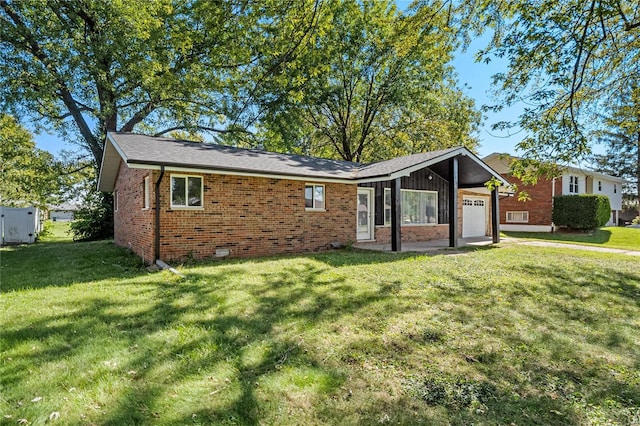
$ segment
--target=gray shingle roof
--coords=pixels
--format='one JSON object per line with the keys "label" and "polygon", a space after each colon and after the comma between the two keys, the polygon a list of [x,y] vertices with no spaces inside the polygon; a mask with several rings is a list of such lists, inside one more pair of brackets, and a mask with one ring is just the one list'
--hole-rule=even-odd
{"label": "gray shingle roof", "polygon": [[109,133],[99,179],[99,189],[103,191],[113,190],[119,164],[121,160],[129,165],[182,168],[257,175],[289,176],[298,178],[321,179],[353,182],[367,180],[388,179],[407,174],[418,168],[435,166],[437,172],[447,175],[445,160],[453,156],[461,155],[465,166],[461,173],[461,182],[482,184],[493,176],[500,178],[499,174],[490,170],[483,162],[465,148],[460,147],[405,156],[366,165],[351,162],[269,152],[255,149],[244,149],[212,144],[185,141],[127,133]]}
{"label": "gray shingle roof", "polygon": [[429,162],[438,158],[439,157],[443,157],[452,152],[461,149],[458,147],[448,149],[415,154],[396,158],[366,165],[360,167],[357,173],[357,177],[360,179],[386,175],[406,169],[422,163]]}
{"label": "gray shingle roof", "polygon": [[128,133],[110,133],[111,138],[115,141],[125,157],[127,163],[158,165],[244,172],[340,179],[353,179],[359,165],[351,162],[323,159],[313,157],[275,153],[253,149],[243,149],[213,144],[183,141],[167,138],[147,136]]}

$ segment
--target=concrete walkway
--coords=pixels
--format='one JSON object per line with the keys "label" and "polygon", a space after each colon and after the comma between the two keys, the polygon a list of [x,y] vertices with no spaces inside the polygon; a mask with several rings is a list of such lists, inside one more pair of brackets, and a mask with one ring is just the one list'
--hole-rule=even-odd
{"label": "concrete walkway", "polygon": [[[640,251],[636,251],[593,246],[585,245],[558,243],[546,241],[538,241],[515,238],[501,238],[501,244],[515,244],[542,247],[565,248],[578,250],[622,254],[640,257]],[[435,252],[443,250],[456,250],[450,247],[448,238],[443,240],[439,240],[419,242],[402,242],[401,249],[402,252],[413,252],[424,253]],[[475,237],[473,238],[459,238],[459,248],[468,247],[479,247],[492,245],[492,237]],[[363,242],[354,245],[355,248],[378,251],[391,251],[391,244],[380,244]]]}
{"label": "concrete walkway", "polygon": [[559,243],[544,241],[535,241],[523,239],[511,238],[503,238],[501,242],[532,246],[543,247],[568,248],[585,251],[589,251],[622,254],[640,257],[640,251],[635,251],[623,249],[619,249],[586,245]]}
{"label": "concrete walkway", "polygon": [[[401,245],[401,252],[431,252],[448,249],[455,250],[455,249],[449,247],[449,239],[444,239],[442,240],[438,240],[418,242],[403,242]],[[480,247],[481,246],[488,246],[492,244],[492,237],[474,237],[472,238],[458,238],[459,248],[470,246]],[[362,243],[356,243],[353,247],[361,249],[379,251],[391,251],[391,244],[380,244],[364,242]]]}

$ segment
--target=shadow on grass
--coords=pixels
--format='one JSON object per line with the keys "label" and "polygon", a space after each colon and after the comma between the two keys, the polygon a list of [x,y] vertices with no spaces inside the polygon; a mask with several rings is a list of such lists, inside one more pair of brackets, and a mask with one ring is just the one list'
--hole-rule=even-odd
{"label": "shadow on grass", "polygon": [[[347,285],[342,277],[327,277],[323,268],[308,262],[302,265],[260,274],[261,282],[243,285],[242,276],[247,271],[231,266],[219,271],[189,274],[188,279],[178,282],[153,282],[142,285],[139,300],[90,299],[70,312],[47,315],[22,327],[3,330],[3,337],[9,347],[19,348],[27,342],[41,342],[30,349],[18,350],[13,361],[3,368],[3,388],[22,387],[27,369],[46,369],[47,365],[71,359],[87,368],[82,375],[85,388],[77,391],[90,392],[94,384],[111,380],[124,381],[124,391],[110,396],[104,416],[89,411],[86,418],[102,424],[134,424],[159,422],[177,424],[200,422],[207,424],[231,423],[258,424],[268,415],[279,412],[271,406],[285,400],[307,404],[322,395],[335,393],[347,378],[346,372],[326,365],[316,352],[307,350],[302,335],[305,331],[366,309],[373,303],[382,303],[390,316],[404,309],[395,304],[385,289],[364,292]],[[209,382],[210,392],[199,391],[198,400],[192,399],[190,382]],[[289,415],[285,412],[271,422],[288,421]],[[170,410],[160,402],[176,398]],[[286,391],[295,384],[302,394]],[[140,297],[148,301],[142,310],[138,305]],[[58,376],[48,381],[68,380]]]}
{"label": "shadow on grass", "polygon": [[[640,356],[627,330],[612,330],[609,304],[582,306],[581,302],[597,293],[598,299],[620,304],[616,312],[631,324],[639,296],[640,275],[605,267],[563,271],[549,264],[526,263],[515,272],[541,278],[533,288],[528,281],[514,281],[496,297],[491,286],[479,284],[473,270],[464,269],[454,258],[443,256],[444,272],[430,276],[427,269],[413,287],[395,276],[393,262],[417,256],[348,252],[341,255],[322,253],[302,258],[284,257],[275,269],[268,259],[223,262],[214,267],[190,268],[184,281],[164,274],[110,285],[111,295],[82,299],[68,310],[1,330],[13,359],[2,366],[2,389],[22,388],[39,380],[24,371],[57,371],[45,379],[59,390],[74,386],[85,402],[84,417],[67,418],[68,423],[127,424],[315,424],[319,423],[476,424],[523,424],[576,425],[588,423],[584,415],[585,407],[606,402],[629,410],[640,404],[640,388],[612,371],[610,346],[635,359],[637,369]],[[333,267],[374,264],[367,286]],[[389,332],[391,320],[419,312],[395,332]],[[384,280],[375,281],[376,264],[391,261]],[[136,288],[129,297],[116,297],[127,285]],[[442,358],[455,365],[455,373],[437,362]],[[10,393],[3,397],[16,406],[18,396]],[[354,274],[362,268],[350,268],[347,273]],[[475,261],[489,262],[490,255]]]}
{"label": "shadow on grass", "polygon": [[46,242],[3,248],[0,254],[0,259],[2,270],[2,282],[0,288],[0,292],[4,292],[51,287],[65,287],[73,284],[117,278],[126,278],[145,273],[141,260],[125,249],[115,246],[112,241],[76,242],[62,241]]}

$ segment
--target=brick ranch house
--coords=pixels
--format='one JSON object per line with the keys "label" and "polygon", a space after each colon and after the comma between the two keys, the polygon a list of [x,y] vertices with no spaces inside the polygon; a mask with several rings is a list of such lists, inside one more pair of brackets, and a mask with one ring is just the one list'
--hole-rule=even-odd
{"label": "brick ranch house", "polygon": [[402,241],[421,241],[449,238],[449,246],[458,247],[458,238],[479,235],[492,235],[495,242],[499,239],[497,190],[490,192],[484,187],[484,182],[502,177],[464,147],[411,155],[366,165],[349,162],[275,153],[126,133],[108,133],[98,183],[99,190],[114,193],[115,244],[131,249],[146,261],[232,256],[242,257],[324,250],[336,243],[343,244],[365,241],[391,244],[392,251],[400,251]]}
{"label": "brick ranch house", "polygon": [[531,200],[520,201],[515,197],[501,198],[500,226],[503,231],[554,232],[554,225],[552,220],[553,196],[566,195],[595,194],[608,196],[611,206],[611,214],[607,226],[615,226],[618,222],[622,208],[622,186],[626,181],[620,178],[584,169],[573,167],[564,168],[562,175],[552,179],[540,178],[535,185],[523,185],[520,180],[509,174],[510,165],[515,158],[507,154],[493,153],[483,159],[492,169],[500,173],[504,180],[517,184],[519,190],[527,191]]}

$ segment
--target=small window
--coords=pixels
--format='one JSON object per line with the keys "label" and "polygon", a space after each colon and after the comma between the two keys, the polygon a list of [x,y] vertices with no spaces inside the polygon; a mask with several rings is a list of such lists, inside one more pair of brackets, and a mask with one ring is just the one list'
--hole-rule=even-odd
{"label": "small window", "polygon": [[600,181],[598,181],[598,191],[600,191],[601,193],[602,189],[602,182]]}
{"label": "small window", "polygon": [[463,199],[463,206],[472,206],[474,205],[473,200],[469,199]]}
{"label": "small window", "polygon": [[473,203],[474,206],[479,206],[483,207],[485,204],[484,200],[474,200]]}
{"label": "small window", "polygon": [[614,184],[614,193],[617,193],[617,184]]}
{"label": "small window", "polygon": [[171,175],[171,207],[188,208],[199,207],[203,207],[203,191],[202,176],[189,176]]}
{"label": "small window", "polygon": [[114,211],[118,211],[118,191],[114,191],[113,198]]}
{"label": "small window", "polygon": [[147,176],[144,178],[143,185],[143,209],[149,209],[150,205],[150,178],[151,177]]}
{"label": "small window", "polygon": [[529,220],[528,215],[528,211],[507,211],[506,214],[506,222],[527,223]]}
{"label": "small window", "polygon": [[305,185],[305,205],[306,209],[312,209],[321,210],[325,209],[325,198],[324,185],[310,184]]}
{"label": "small window", "polygon": [[569,193],[573,193],[577,194],[579,192],[578,181],[578,177],[576,176],[571,175],[570,177],[569,175]]}

